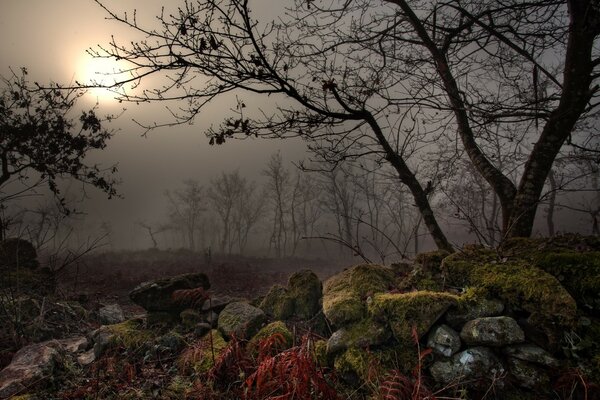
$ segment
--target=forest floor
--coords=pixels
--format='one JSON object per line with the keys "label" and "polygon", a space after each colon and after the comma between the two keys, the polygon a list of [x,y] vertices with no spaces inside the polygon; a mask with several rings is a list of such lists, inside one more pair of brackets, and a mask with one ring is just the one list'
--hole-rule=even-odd
{"label": "forest floor", "polygon": [[199,272],[206,273],[211,284],[210,292],[214,295],[227,295],[250,300],[266,294],[273,284],[285,285],[290,275],[299,270],[310,269],[317,274],[322,281],[349,266],[358,262],[358,260],[335,261],[320,259],[311,260],[292,257],[280,259],[260,257],[230,256],[215,256],[210,263],[206,262],[204,255],[186,250],[151,250],[125,251],[100,253],[88,256],[61,273],[58,279],[59,289],[63,296],[75,298],[82,297],[93,303],[104,304],[117,302],[127,310],[136,311],[136,306],[129,300],[128,293],[142,282],[186,273]]}

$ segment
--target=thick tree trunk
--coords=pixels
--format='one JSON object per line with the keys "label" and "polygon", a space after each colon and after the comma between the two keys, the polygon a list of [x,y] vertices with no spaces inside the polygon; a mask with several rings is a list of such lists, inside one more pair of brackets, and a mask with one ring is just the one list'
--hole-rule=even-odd
{"label": "thick tree trunk", "polygon": [[593,1],[569,1],[569,10],[571,18],[563,76],[563,87],[561,98],[557,107],[551,114],[526,164],[515,198],[506,233],[507,237],[527,237],[531,235],[533,225],[541,193],[549,172],[556,157],[564,143],[569,137],[577,121],[584,112],[592,93],[590,88],[594,65],[592,58],[592,52],[595,36],[599,34],[600,18],[600,11],[592,5]]}

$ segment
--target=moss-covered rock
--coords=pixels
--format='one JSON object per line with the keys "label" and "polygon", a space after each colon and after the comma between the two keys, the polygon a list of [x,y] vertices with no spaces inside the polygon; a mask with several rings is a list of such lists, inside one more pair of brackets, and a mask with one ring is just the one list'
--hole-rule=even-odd
{"label": "moss-covered rock", "polygon": [[436,250],[432,251],[418,254],[415,258],[415,263],[423,266],[425,270],[435,272],[439,272],[440,267],[443,259],[450,254],[448,251],[442,250]]}
{"label": "moss-covered rock", "polygon": [[285,320],[291,317],[294,313],[294,300],[286,288],[280,285],[273,285],[269,291],[259,304],[259,308],[263,310],[269,316],[279,320]]}
{"label": "moss-covered rock", "polygon": [[[150,281],[142,283],[132,290],[129,295],[130,299],[136,304],[148,311],[156,311],[160,312],[165,311],[178,313],[187,308],[186,304],[173,298],[173,293],[179,290],[184,290],[201,288],[205,290],[210,288],[209,278],[203,273],[190,273],[167,278]],[[202,303],[195,301],[197,307],[202,307]]]}
{"label": "moss-covered rock", "polygon": [[380,346],[390,339],[392,335],[391,331],[385,325],[370,318],[366,318],[361,321],[340,329],[332,334],[327,343],[327,352],[330,354],[337,353],[352,347],[367,348],[374,346]]}
{"label": "moss-covered rock", "polygon": [[408,293],[398,293],[376,294],[373,298],[368,307],[369,313],[375,320],[388,323],[396,340],[401,343],[410,343],[412,340],[412,329],[415,328],[419,336],[425,335],[435,323],[451,305],[456,304],[458,300],[458,296],[442,292],[417,291]]}
{"label": "moss-covered rock", "polygon": [[201,314],[197,310],[193,309],[184,309],[180,314],[180,319],[182,324],[185,329],[190,330],[194,328],[197,324],[203,321]]}
{"label": "moss-covered rock", "polygon": [[511,310],[524,311],[529,314],[528,322],[546,336],[549,345],[555,345],[562,335],[562,330],[573,328],[577,308],[575,301],[555,277],[525,260],[498,259],[496,255],[488,250],[481,249],[477,252],[467,253],[456,253],[445,258],[442,267],[448,279],[452,284],[475,288],[478,293],[486,297],[496,297],[502,300]]}
{"label": "moss-covered rock", "polygon": [[310,270],[303,270],[295,273],[288,279],[288,286],[289,296],[293,299],[294,307],[294,315],[301,319],[309,319],[318,313],[321,309],[321,299],[323,294],[322,283],[314,272]]}
{"label": "moss-covered rock", "polygon": [[349,268],[327,280],[324,285],[323,298],[323,310],[327,319],[337,326],[340,327],[349,323],[360,320],[366,316],[367,312],[367,299],[371,297],[376,293],[385,292],[394,287],[394,275],[392,269],[384,266],[373,264],[364,264]]}
{"label": "moss-covered rock", "polygon": [[266,321],[266,316],[263,311],[245,302],[234,302],[227,305],[219,315],[218,322],[218,328],[226,337],[230,337],[234,335],[239,339],[248,339],[255,335]]}
{"label": "moss-covered rock", "polygon": [[121,346],[127,349],[136,349],[140,348],[151,341],[154,335],[152,331],[144,328],[144,321],[141,319],[131,319],[121,323],[112,325],[106,325],[105,328],[112,335],[110,341],[110,346]]}
{"label": "moss-covered rock", "polygon": [[536,256],[534,262],[536,266],[555,276],[584,310],[593,310],[596,314],[600,313],[600,251],[583,252],[569,251],[563,252],[548,252],[540,254]]}
{"label": "moss-covered rock", "polygon": [[290,348],[293,344],[293,336],[283,321],[274,321],[260,329],[252,338],[248,343],[248,348],[253,356],[258,354],[261,341],[267,340],[277,334],[281,340],[277,339],[276,350],[281,351]]}

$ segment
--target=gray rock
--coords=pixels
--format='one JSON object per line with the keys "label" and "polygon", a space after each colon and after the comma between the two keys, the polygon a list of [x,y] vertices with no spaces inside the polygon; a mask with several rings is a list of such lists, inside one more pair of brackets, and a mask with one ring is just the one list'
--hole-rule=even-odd
{"label": "gray rock", "polygon": [[73,337],[75,338],[60,339],[56,341],[61,348],[70,353],[78,353],[83,351],[87,349],[89,345],[89,340],[85,337]]}
{"label": "gray rock", "polygon": [[521,387],[531,389],[543,387],[548,385],[550,381],[549,376],[539,367],[532,363],[513,357],[508,357],[507,360],[509,371]]}
{"label": "gray rock", "polygon": [[504,354],[513,358],[542,365],[551,368],[556,368],[560,366],[560,362],[548,352],[541,348],[532,344],[519,344],[507,346],[503,349]]}
{"label": "gray rock", "polygon": [[460,330],[463,325],[467,322],[479,318],[497,316],[501,315],[504,310],[504,305],[500,300],[494,299],[478,299],[478,300],[464,304],[459,307],[452,308],[447,312],[445,317],[448,325],[455,329]]}
{"label": "gray rock", "polygon": [[219,315],[218,322],[218,329],[227,337],[234,335],[238,338],[249,339],[259,330],[267,318],[263,311],[245,302],[234,302],[227,305]]}
{"label": "gray rock", "polygon": [[124,321],[125,317],[124,313],[120,305],[115,303],[116,304],[111,304],[101,307],[98,312],[99,319],[102,324],[116,324]]}
{"label": "gray rock", "polygon": [[524,332],[513,318],[504,316],[498,317],[486,317],[480,318],[467,322],[463,327],[460,334],[460,338],[468,345],[479,346],[479,345],[499,347],[523,342],[525,338]]}
{"label": "gray rock", "polygon": [[436,327],[431,330],[428,336],[427,342],[427,346],[431,348],[436,353],[446,357],[450,357],[459,351],[461,346],[461,341],[458,333],[448,326],[443,324]]}
{"label": "gray rock", "polygon": [[86,366],[92,363],[96,360],[95,352],[94,349],[91,349],[87,351],[82,353],[77,356],[77,361],[80,365],[85,366]]}
{"label": "gray rock", "polygon": [[55,366],[60,360],[60,347],[56,341],[48,341],[27,346],[19,350],[14,356],[11,363],[0,372],[0,398],[8,398],[27,389],[31,389],[32,386],[44,384],[51,376]]}
{"label": "gray rock", "polygon": [[92,332],[91,337],[93,343],[93,349],[94,355],[96,359],[100,357],[104,352],[115,337],[115,335],[107,326],[103,326]]}
{"label": "gray rock", "polygon": [[[130,292],[129,297],[135,304],[139,305],[148,311],[169,311],[180,312],[184,309],[191,305],[183,302],[178,302],[173,299],[173,292],[180,290],[202,288],[203,290],[210,289],[210,284],[208,278],[204,273],[191,273],[142,283]],[[193,301],[195,307],[201,308],[203,304],[196,296]]]}
{"label": "gray rock", "polygon": [[485,382],[504,375],[505,368],[497,357],[490,349],[483,347],[474,347],[465,350],[454,355],[451,359],[443,361],[436,361],[430,368],[431,374],[435,381],[444,385],[455,384],[459,382],[466,382],[470,385],[475,386],[481,385],[485,386]]}

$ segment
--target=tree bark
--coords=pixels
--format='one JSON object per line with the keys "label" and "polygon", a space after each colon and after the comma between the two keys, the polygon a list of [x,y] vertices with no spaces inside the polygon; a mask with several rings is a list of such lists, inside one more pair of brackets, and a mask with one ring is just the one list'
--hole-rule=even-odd
{"label": "tree bark", "polygon": [[569,31],[563,76],[563,91],[557,108],[551,113],[535,146],[527,161],[515,198],[506,233],[508,237],[530,237],[541,193],[549,172],[556,157],[561,148],[570,135],[576,123],[585,110],[594,90],[590,88],[593,78],[594,63],[592,59],[592,53],[595,38],[600,32],[600,10],[593,5],[594,1],[586,0],[574,0],[568,2],[570,17]]}

